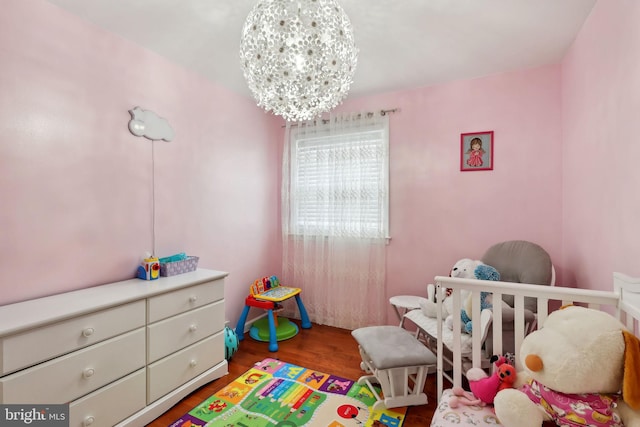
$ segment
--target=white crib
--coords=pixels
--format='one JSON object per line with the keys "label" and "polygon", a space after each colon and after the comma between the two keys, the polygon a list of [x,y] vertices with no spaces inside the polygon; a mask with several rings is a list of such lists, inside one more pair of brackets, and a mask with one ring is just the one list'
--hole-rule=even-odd
{"label": "white crib", "polygon": [[[503,282],[462,279],[440,276],[435,277],[436,292],[442,296],[447,288],[453,290],[449,298],[453,298],[454,312],[459,312],[462,304],[459,292],[464,290],[472,293],[473,313],[480,313],[480,291],[493,293],[495,302],[505,295],[512,295],[514,299],[515,318],[514,323],[514,333],[516,369],[520,371],[519,351],[522,341],[526,334],[540,327],[550,312],[568,304],[582,305],[605,311],[622,321],[635,335],[639,336],[640,302],[640,278],[633,278],[620,273],[613,273],[613,291],[598,291],[561,287],[554,287]],[[437,394],[439,402],[442,399],[446,380],[458,387],[463,387],[463,376],[470,366],[463,361],[469,361],[473,367],[486,367],[486,354],[483,354],[483,339],[487,332],[479,328],[474,328],[471,338],[460,329],[460,316],[454,316],[453,331],[447,331],[448,340],[437,339]],[[497,303],[493,309],[488,327],[492,329],[492,353],[503,354],[502,307]],[[524,311],[524,300],[527,296],[537,300],[537,314],[533,325],[526,325]],[[438,304],[438,311],[436,338],[445,336],[443,329],[442,306]],[[471,348],[463,351],[463,344],[468,346],[471,341]],[[466,352],[468,359],[462,356]],[[447,424],[431,424],[439,426]]]}

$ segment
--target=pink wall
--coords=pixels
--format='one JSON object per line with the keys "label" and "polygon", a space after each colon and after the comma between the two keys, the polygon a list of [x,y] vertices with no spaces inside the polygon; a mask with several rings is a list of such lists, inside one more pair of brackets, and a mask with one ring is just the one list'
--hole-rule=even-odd
{"label": "pink wall", "polygon": [[[172,143],[156,142],[156,253],[161,256],[181,251],[201,256],[200,267],[230,271],[227,283],[227,318],[235,324],[250,282],[260,276],[280,272],[279,187],[281,121],[262,112],[255,104],[128,42],[99,29],[41,0],[7,0],[0,16],[0,129],[0,194],[3,198],[0,213],[0,304],[132,277],[140,256],[151,248],[151,143],[127,132],[128,110],[138,104],[167,118],[178,135]],[[561,66],[551,66],[346,101],[340,110],[402,109],[391,117],[391,239],[387,263],[387,295],[424,293],[424,285],[462,257],[478,258],[491,243],[512,238],[536,241],[550,252],[558,270],[560,284],[609,289],[614,269],[639,276],[637,238],[640,202],[636,196],[640,175],[634,164],[640,153],[638,121],[631,115],[638,111],[640,91],[639,34],[640,3],[600,1]],[[494,171],[459,172],[460,132],[495,130]]]}
{"label": "pink wall", "polygon": [[[560,278],[563,270],[561,260],[561,139],[560,66],[549,67],[509,73],[402,92],[384,94],[345,102],[339,110],[352,111],[400,108],[401,112],[391,115],[390,130],[391,241],[387,253],[387,297],[400,294],[425,294],[425,285],[437,275],[447,275],[452,265],[460,258],[479,258],[490,245],[503,240],[522,239],[537,242],[549,251],[556,264]],[[460,133],[495,130],[494,171],[460,172]],[[394,314],[389,310],[388,319],[395,322]]]}
{"label": "pink wall", "polygon": [[236,323],[250,284],[255,278],[280,271],[280,251],[273,246],[280,239],[274,224],[278,223],[278,174],[272,165],[280,163],[275,147],[280,124],[257,107],[252,100],[240,97],[131,43],[87,23],[46,2],[38,0],[6,0],[0,15],[0,154],[0,304],[71,290],[133,277],[141,256],[152,249],[151,216],[151,141],[131,135],[128,130],[129,110],[137,105],[166,117],[177,134],[173,142],[155,142],[156,174],[156,255],[163,256],[182,251],[200,256],[200,267],[231,272],[226,285],[227,318]]}
{"label": "pink wall", "polygon": [[640,201],[638,189],[640,185],[640,170],[637,163],[640,158],[640,121],[638,117],[640,106],[640,3],[632,0],[598,2],[562,64],[563,136],[563,262],[567,270],[573,273],[568,279],[583,288],[611,290],[612,271],[618,271],[634,276],[640,276]]}

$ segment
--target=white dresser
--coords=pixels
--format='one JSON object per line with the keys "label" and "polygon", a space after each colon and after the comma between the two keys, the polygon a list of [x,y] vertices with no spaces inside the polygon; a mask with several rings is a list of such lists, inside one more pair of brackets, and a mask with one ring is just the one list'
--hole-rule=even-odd
{"label": "white dresser", "polygon": [[7,305],[0,307],[0,404],[70,404],[69,415],[71,427],[143,426],[153,420],[195,389],[228,373],[225,357],[224,327],[225,321],[224,296],[224,280],[227,272],[199,269],[194,272],[148,281],[134,279]]}

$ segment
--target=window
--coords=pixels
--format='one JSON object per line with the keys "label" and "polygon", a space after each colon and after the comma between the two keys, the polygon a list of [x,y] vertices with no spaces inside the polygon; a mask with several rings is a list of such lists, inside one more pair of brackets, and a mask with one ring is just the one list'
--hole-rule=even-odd
{"label": "window", "polygon": [[288,206],[289,220],[285,225],[290,234],[376,238],[388,237],[388,174],[388,116],[362,119],[353,115],[328,124],[324,123],[317,126],[302,126],[292,129],[289,134],[290,169],[288,191],[289,202]]}

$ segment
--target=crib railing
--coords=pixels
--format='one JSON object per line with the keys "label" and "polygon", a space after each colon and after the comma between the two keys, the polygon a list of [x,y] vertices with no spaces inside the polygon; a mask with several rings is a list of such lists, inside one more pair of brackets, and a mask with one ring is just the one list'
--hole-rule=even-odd
{"label": "crib railing", "polygon": [[[516,363],[516,369],[520,370],[519,349],[526,334],[542,326],[549,313],[563,305],[575,304],[606,311],[623,321],[631,331],[638,334],[638,319],[640,319],[640,279],[635,279],[620,273],[614,273],[613,291],[601,291],[504,282],[454,278],[442,276],[435,277],[437,301],[442,301],[447,288],[452,290],[451,295],[454,313],[459,313],[462,306],[461,291],[469,291],[471,295],[473,313],[480,313],[480,291],[493,293],[493,302],[502,300],[503,296],[509,295],[514,297],[514,315],[513,334]],[[461,316],[453,316],[453,343],[446,353],[450,356],[445,359],[445,349],[441,338],[437,343],[437,391],[439,400],[443,391],[445,378],[455,386],[462,386],[463,366],[461,347]],[[488,327],[492,328],[493,354],[503,354],[503,328],[502,305],[494,303],[492,311],[492,319]],[[483,357],[483,337],[488,334],[480,328],[473,327],[472,335],[471,366],[482,367]],[[528,328],[525,322],[525,298],[534,298],[537,309],[536,322]],[[442,304],[437,305],[438,337],[443,337],[443,317]],[[474,325],[481,317],[474,315]]]}
{"label": "crib railing", "polygon": [[621,273],[614,273],[614,291],[620,295],[619,310],[628,329],[633,332],[636,336],[640,336],[640,278],[633,278]]}

